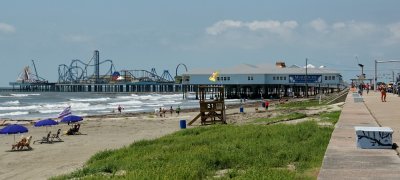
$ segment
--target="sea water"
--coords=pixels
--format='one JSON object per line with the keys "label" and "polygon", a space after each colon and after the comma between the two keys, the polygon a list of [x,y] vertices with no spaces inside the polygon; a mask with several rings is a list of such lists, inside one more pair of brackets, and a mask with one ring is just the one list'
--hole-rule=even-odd
{"label": "sea water", "polygon": [[[57,92],[44,92],[26,93],[4,92],[0,92],[0,119],[28,120],[48,118],[56,118],[63,109],[71,105],[72,114],[82,116],[107,114],[116,113],[119,105],[123,107],[123,113],[146,112],[153,112],[161,107],[168,109],[172,106],[175,110],[179,105],[181,109],[199,108],[199,101],[195,99],[195,94],[185,94],[189,98],[183,99],[183,94],[171,94],[149,93],[142,93],[138,94],[130,93],[95,93],[83,92],[79,93]],[[226,104],[235,104],[241,101],[237,99],[226,100]]]}

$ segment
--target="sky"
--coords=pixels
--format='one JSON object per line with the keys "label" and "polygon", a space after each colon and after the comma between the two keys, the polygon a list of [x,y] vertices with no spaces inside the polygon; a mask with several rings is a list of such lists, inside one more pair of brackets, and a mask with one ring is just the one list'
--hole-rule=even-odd
{"label": "sky", "polygon": [[[373,0],[300,0],[296,1],[282,0],[278,1],[260,0],[239,1],[235,0],[207,0],[195,1],[179,0],[157,1],[153,0],[139,1],[119,0],[115,1],[95,0],[80,0],[56,1],[52,0],[22,1],[3,0],[0,7],[0,87],[7,87],[8,83],[16,80],[19,74],[25,66],[31,66],[34,59],[39,76],[54,83],[59,79],[58,69],[61,64],[69,65],[75,58],[87,63],[92,58],[94,50],[100,50],[100,61],[112,60],[116,70],[156,69],[159,75],[168,70],[173,77],[178,64],[184,63],[188,69],[203,68],[219,68],[230,67],[242,64],[273,64],[277,61],[283,61],[288,65],[304,66],[307,57],[309,63],[318,67],[322,65],[340,72],[346,82],[362,73],[358,64],[363,64],[366,78],[373,78],[375,61],[400,60],[400,15],[399,11],[400,1],[396,0],[377,1]],[[383,63],[378,65],[378,81],[389,81],[400,72],[400,63]],[[109,68],[109,64],[104,63],[100,68],[104,71]],[[184,73],[184,68],[179,68],[178,74]]]}

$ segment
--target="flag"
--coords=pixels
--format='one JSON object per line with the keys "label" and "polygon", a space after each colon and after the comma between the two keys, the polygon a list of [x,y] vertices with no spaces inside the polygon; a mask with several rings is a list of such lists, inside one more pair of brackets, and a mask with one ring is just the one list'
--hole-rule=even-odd
{"label": "flag", "polygon": [[213,72],[211,76],[210,75],[209,80],[215,82],[219,74],[218,72]]}
{"label": "flag", "polygon": [[66,107],[61,113],[60,112],[58,118],[62,118],[73,113],[71,111],[71,106]]}

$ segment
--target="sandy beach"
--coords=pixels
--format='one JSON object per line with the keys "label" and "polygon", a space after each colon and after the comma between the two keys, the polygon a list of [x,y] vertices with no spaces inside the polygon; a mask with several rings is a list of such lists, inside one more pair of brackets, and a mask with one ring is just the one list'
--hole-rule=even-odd
{"label": "sandy beach", "polygon": [[[166,113],[166,117],[160,117],[154,113],[118,114],[114,114],[102,116],[91,116],[85,117],[81,124],[80,130],[84,135],[74,135],[70,136],[66,135],[61,136],[62,142],[55,142],[51,144],[35,144],[31,143],[32,150],[26,151],[11,151],[11,146],[14,142],[14,135],[0,135],[0,179],[43,179],[62,174],[71,172],[82,167],[85,162],[94,154],[102,150],[119,148],[143,139],[153,139],[180,130],[179,121],[183,119],[189,122],[198,114],[198,110],[185,110],[179,115],[175,114]],[[268,112],[261,110],[261,106],[258,102],[257,104],[246,104],[244,109],[245,113],[240,113],[238,106],[233,106],[227,108],[227,123],[242,123],[250,119],[272,116],[274,113],[274,104],[272,103]],[[27,136],[33,135],[33,140],[40,139],[47,134],[45,127],[34,127],[28,123],[29,132],[22,135]],[[60,125],[49,127],[48,130],[55,134],[60,127],[64,132],[71,127],[66,124],[60,124]],[[200,125],[199,120],[192,126],[188,126],[189,129]],[[256,105],[261,111],[255,112]],[[17,141],[21,135],[16,135]]]}
{"label": "sandy beach", "polygon": [[[51,144],[31,143],[32,150],[20,151],[11,151],[11,146],[14,142],[14,135],[0,135],[0,179],[45,179],[54,176],[74,171],[79,168],[94,154],[102,150],[119,148],[130,144],[136,141],[144,139],[153,139],[180,130],[179,121],[183,119],[189,121],[195,117],[199,112],[195,110],[184,110],[180,115],[167,113],[165,118],[151,113],[128,113],[100,116],[88,116],[82,121],[80,131],[85,135],[61,135],[62,142],[55,142]],[[34,127],[26,121],[17,121],[20,124],[26,124],[29,130],[29,133],[17,134],[15,140],[19,140],[21,135],[28,136],[33,136],[33,140],[38,140],[47,135],[45,127]],[[48,131],[55,133],[60,127],[64,132],[71,127],[66,124],[60,124],[56,126],[48,127]],[[232,109],[228,108],[227,114],[238,114],[240,109],[236,107]],[[254,108],[245,108],[246,114],[254,113]],[[196,122],[193,126],[187,126],[190,128],[198,126],[200,122]],[[16,121],[11,121],[8,123],[15,123]],[[245,105],[249,107],[254,105]]]}

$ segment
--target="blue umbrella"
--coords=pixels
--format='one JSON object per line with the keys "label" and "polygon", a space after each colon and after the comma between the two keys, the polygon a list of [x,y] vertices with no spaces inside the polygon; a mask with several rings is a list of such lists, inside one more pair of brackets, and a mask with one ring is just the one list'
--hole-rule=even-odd
{"label": "blue umbrella", "polygon": [[46,120],[41,120],[37,122],[35,122],[34,126],[37,127],[46,126],[46,132],[47,130],[47,126],[57,125],[59,123],[52,119],[44,119]]}
{"label": "blue umbrella", "polygon": [[60,122],[67,123],[71,123],[72,121],[72,123],[80,121],[84,120],[83,119],[82,117],[73,115],[69,115],[71,116],[67,116],[63,118]]}
{"label": "blue umbrella", "polygon": [[41,120],[37,122],[35,122],[34,126],[36,127],[45,126],[49,126],[56,125],[59,123],[52,119],[44,119],[46,120]]}
{"label": "blue umbrella", "polygon": [[28,129],[25,127],[21,125],[15,124],[11,125],[9,125],[0,130],[0,134],[14,134],[14,142],[15,140],[15,134],[21,133],[25,133],[28,132]]}

